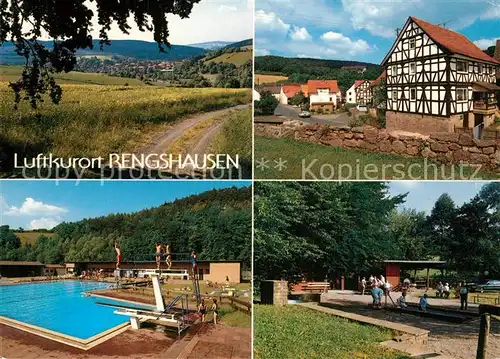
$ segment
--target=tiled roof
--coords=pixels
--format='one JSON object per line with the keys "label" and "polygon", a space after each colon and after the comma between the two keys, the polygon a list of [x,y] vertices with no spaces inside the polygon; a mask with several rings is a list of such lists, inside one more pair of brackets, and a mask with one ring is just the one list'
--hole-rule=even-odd
{"label": "tiled roof", "polygon": [[287,98],[290,98],[294,96],[300,92],[301,90],[301,85],[297,84],[285,84],[287,85],[282,85],[282,87],[283,91]]}
{"label": "tiled roof", "polygon": [[500,62],[484,53],[483,51],[467,38],[460,34],[444,28],[413,17],[409,18],[416,23],[422,30],[426,32],[433,41],[455,54],[460,54],[475,59],[500,64]]}
{"label": "tiled roof", "polygon": [[327,88],[333,93],[336,93],[340,91],[338,85],[337,80],[309,80],[308,83],[308,89],[309,93],[316,93],[318,89]]}
{"label": "tiled roof", "polygon": [[309,95],[309,89],[307,84],[303,84],[302,86],[301,84],[301,90],[306,97],[310,96]]}

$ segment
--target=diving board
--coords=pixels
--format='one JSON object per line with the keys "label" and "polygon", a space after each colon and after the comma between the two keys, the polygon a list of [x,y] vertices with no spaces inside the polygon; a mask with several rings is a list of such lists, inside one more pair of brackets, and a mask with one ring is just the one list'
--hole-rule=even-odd
{"label": "diving board", "polygon": [[[154,310],[141,309],[134,307],[114,304],[102,303],[98,302],[97,304],[117,308],[114,312],[115,314],[128,316],[130,321],[131,327],[136,330],[140,329],[142,322],[151,321],[158,322],[169,327],[177,328],[176,329],[179,336],[185,329],[190,328],[189,319],[189,313],[188,300],[185,295],[180,295],[167,305],[164,300],[161,290],[160,282],[158,274],[152,274],[152,281],[156,305]],[[173,312],[174,307],[177,303],[181,303],[181,312]]]}

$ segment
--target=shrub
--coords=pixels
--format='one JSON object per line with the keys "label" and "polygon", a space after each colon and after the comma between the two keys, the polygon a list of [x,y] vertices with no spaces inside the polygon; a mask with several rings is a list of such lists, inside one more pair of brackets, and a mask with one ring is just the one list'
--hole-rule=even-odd
{"label": "shrub", "polygon": [[350,112],[351,107],[352,108],[355,108],[357,105],[356,104],[346,103],[344,107],[344,111],[346,112]]}
{"label": "shrub", "polygon": [[351,118],[350,119],[348,123],[349,127],[353,128],[354,127],[358,127],[363,126],[366,120],[365,116],[355,116]]}
{"label": "shrub", "polygon": [[323,112],[323,110],[324,109],[321,108],[317,109],[317,113],[320,114],[324,113]]}
{"label": "shrub", "polygon": [[261,95],[261,99],[259,101],[255,101],[255,114],[256,116],[260,116],[273,115],[275,110],[279,103],[279,101],[269,92],[265,92]]}

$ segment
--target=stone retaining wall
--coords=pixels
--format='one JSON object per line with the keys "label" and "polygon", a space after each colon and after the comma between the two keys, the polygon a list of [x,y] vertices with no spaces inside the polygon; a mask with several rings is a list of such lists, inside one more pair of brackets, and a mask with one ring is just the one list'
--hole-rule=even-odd
{"label": "stone retaining wall", "polygon": [[255,134],[260,135],[279,138],[287,138],[335,147],[360,149],[369,152],[393,154],[408,156],[419,156],[429,158],[445,164],[458,163],[480,164],[491,169],[498,170],[500,165],[500,140],[474,140],[471,135],[466,133],[434,133],[427,135],[398,131],[391,131],[368,126],[351,128],[347,127],[337,128],[326,125],[316,124],[312,125],[299,121],[286,121],[282,124],[255,124]]}

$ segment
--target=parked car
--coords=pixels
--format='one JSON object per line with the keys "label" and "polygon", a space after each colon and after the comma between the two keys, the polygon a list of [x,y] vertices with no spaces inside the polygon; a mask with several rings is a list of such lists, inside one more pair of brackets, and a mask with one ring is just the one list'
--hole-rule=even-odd
{"label": "parked car", "polygon": [[311,113],[308,111],[301,111],[298,116],[301,118],[307,118],[311,117]]}
{"label": "parked car", "polygon": [[479,292],[483,293],[485,291],[500,291],[500,280],[490,280],[483,284],[475,284],[470,287],[471,292]]}

